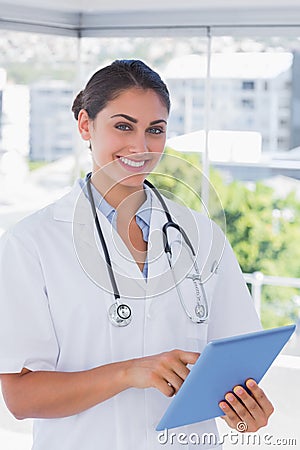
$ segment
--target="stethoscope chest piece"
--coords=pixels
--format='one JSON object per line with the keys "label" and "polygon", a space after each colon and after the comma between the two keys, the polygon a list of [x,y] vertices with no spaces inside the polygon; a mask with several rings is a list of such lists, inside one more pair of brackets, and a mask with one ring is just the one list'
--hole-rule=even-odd
{"label": "stethoscope chest piece", "polygon": [[120,327],[126,326],[130,323],[132,319],[131,310],[129,306],[125,304],[119,304],[115,302],[110,307],[108,313],[109,319],[111,323],[115,326]]}
{"label": "stethoscope chest piece", "polygon": [[196,322],[199,322],[205,320],[207,317],[206,308],[201,304],[197,304],[195,307]]}

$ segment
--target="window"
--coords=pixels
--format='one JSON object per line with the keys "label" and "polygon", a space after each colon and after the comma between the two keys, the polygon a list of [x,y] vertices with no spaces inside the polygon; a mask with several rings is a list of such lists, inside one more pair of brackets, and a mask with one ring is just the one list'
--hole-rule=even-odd
{"label": "window", "polygon": [[243,108],[246,109],[254,109],[255,103],[254,105],[254,100],[252,99],[248,99],[248,98],[246,99],[242,99],[241,102]]}
{"label": "window", "polygon": [[245,90],[254,90],[255,88],[255,82],[253,81],[243,81],[242,84],[242,89]]}

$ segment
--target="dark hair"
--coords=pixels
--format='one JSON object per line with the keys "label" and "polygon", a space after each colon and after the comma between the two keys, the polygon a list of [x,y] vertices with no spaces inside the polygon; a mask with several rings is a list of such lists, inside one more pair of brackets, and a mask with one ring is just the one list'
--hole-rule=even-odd
{"label": "dark hair", "polygon": [[115,60],[112,64],[97,71],[88,82],[84,90],[79,92],[73,103],[72,108],[75,118],[77,121],[80,109],[85,109],[92,121],[96,116],[107,104],[107,103],[117,97],[121,92],[134,87],[144,89],[150,89],[156,92],[162,102],[166,106],[168,113],[170,110],[170,102],[169,93],[166,85],[157,73],[140,60]]}

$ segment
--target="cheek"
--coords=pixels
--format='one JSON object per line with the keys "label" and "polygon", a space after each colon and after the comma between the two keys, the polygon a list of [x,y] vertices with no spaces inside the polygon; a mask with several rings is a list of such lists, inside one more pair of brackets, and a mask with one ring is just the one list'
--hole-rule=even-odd
{"label": "cheek", "polygon": [[156,152],[162,154],[164,150],[166,141],[166,138],[164,134],[164,137],[157,139],[150,137],[148,140],[148,147],[149,147],[151,151]]}
{"label": "cheek", "polygon": [[97,157],[102,159],[107,159],[111,158],[111,155],[118,149],[120,145],[117,138],[103,134],[103,135],[98,136],[100,135],[95,136],[92,140],[92,145],[93,151],[97,156]]}
{"label": "cheek", "polygon": [[155,142],[150,146],[148,147],[151,153],[155,154],[155,156],[153,158],[153,166],[152,170],[158,165],[164,152],[165,144],[166,139],[162,139],[160,140]]}

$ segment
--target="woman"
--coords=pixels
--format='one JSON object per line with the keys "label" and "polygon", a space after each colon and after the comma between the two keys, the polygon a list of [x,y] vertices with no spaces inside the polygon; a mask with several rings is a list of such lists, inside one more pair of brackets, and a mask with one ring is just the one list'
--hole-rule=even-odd
{"label": "woman", "polygon": [[[218,228],[202,215],[165,199],[173,220],[183,228],[195,249],[196,262],[176,228],[169,230],[173,271],[164,249],[162,229],[167,217],[158,196],[144,181],[148,173],[154,169],[164,149],[170,104],[168,89],[157,74],[140,61],[117,61],[95,73],[74,101],[73,110],[81,137],[90,143],[93,166],[91,175],[75,184],[71,192],[53,204],[24,219],[1,239],[0,303],[1,331],[0,369],[3,394],[7,405],[17,419],[35,418],[33,450],[151,449],[160,448],[155,427],[172,397],[178,390],[189,372],[188,365],[195,363],[207,340],[257,330],[260,325],[236,260],[228,243]],[[255,431],[266,423],[274,408],[254,381],[248,380],[249,393],[239,387],[235,388],[235,396],[228,392],[221,404],[226,422],[234,429],[241,420],[247,423],[248,431]],[[177,429],[188,433],[217,432],[214,420]],[[204,293],[201,286],[187,277],[199,269],[202,277],[209,273]],[[179,301],[178,286],[185,303]],[[208,304],[201,303],[204,295]]]}

